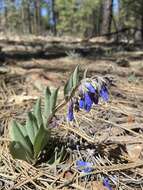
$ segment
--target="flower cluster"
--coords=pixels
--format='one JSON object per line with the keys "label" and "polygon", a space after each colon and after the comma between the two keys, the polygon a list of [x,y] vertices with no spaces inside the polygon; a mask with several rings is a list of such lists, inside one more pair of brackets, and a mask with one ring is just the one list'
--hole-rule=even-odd
{"label": "flower cluster", "polygon": [[100,98],[102,98],[106,103],[109,99],[109,94],[106,82],[103,78],[99,77],[98,78],[90,79],[86,79],[82,80],[80,85],[78,89],[78,97],[73,97],[70,101],[68,107],[68,111],[67,115],[68,121],[73,121],[74,117],[74,110],[79,111],[80,109],[84,109],[87,112],[89,112],[94,104],[98,104]]}

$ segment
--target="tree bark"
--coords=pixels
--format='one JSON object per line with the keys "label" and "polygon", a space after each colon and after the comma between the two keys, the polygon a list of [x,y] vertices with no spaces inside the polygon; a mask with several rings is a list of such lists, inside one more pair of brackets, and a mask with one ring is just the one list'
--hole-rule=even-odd
{"label": "tree bark", "polygon": [[102,3],[102,23],[101,30],[101,34],[105,34],[106,32],[106,34],[111,32],[112,15],[113,0],[103,0]]}
{"label": "tree bark", "polygon": [[55,6],[55,0],[52,0],[51,3],[51,10],[52,18],[51,18],[53,21],[53,25],[51,25],[52,32],[55,37],[57,33],[56,24],[56,19]]}
{"label": "tree bark", "polygon": [[5,22],[4,27],[5,31],[7,31],[8,27],[8,10],[6,6],[5,5],[4,12],[4,20],[5,20],[4,24]]}
{"label": "tree bark", "polygon": [[[143,42],[143,12],[141,12],[141,39]],[[141,2],[141,10],[143,10],[143,2]]]}
{"label": "tree bark", "polygon": [[30,6],[30,0],[27,0],[27,12],[28,24],[28,28],[30,35],[32,32],[32,26],[31,19]]}
{"label": "tree bark", "polygon": [[41,17],[40,12],[40,0],[35,0],[34,3],[34,32],[35,34],[39,34],[40,32],[40,26],[41,24],[40,19],[41,21],[40,15]]}

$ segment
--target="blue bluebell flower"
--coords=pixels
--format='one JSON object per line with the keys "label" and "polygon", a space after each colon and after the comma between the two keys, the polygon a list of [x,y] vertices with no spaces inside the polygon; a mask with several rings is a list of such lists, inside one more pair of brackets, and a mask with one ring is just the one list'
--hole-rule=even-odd
{"label": "blue bluebell flower", "polygon": [[92,106],[93,102],[92,100],[89,92],[85,92],[84,97],[84,108],[88,113],[90,111]]}
{"label": "blue bluebell flower", "polygon": [[69,103],[68,107],[68,111],[67,116],[68,120],[71,121],[74,119],[73,108],[73,103],[72,99]]}
{"label": "blue bluebell flower", "polygon": [[96,93],[96,90],[90,82],[85,82],[85,86],[88,90],[90,93]]}
{"label": "blue bluebell flower", "polygon": [[104,101],[108,101],[109,99],[109,94],[107,89],[105,85],[104,84],[101,88],[100,93],[99,91],[99,95],[103,98]]}
{"label": "blue bluebell flower", "polygon": [[93,164],[92,163],[83,161],[82,160],[79,160],[76,162],[76,166],[78,170],[84,173],[88,173],[92,171],[94,169],[92,168]]}
{"label": "blue bluebell flower", "polygon": [[105,82],[102,78],[98,78],[98,80],[92,79],[84,79],[81,83],[81,84],[78,88],[79,91],[78,94],[80,96],[76,97],[72,97],[74,98],[72,99],[77,101],[71,101],[73,102],[69,104],[67,117],[69,121],[71,121],[75,118],[74,117],[73,111],[80,111],[78,110],[83,109],[88,112],[91,110],[93,103],[96,104],[98,104],[100,96],[104,101],[108,101],[109,99],[109,95],[108,90],[106,84],[106,80]]}
{"label": "blue bluebell flower", "polygon": [[84,99],[82,97],[79,101],[79,108],[82,109],[84,108]]}
{"label": "blue bluebell flower", "polygon": [[79,89],[80,95],[81,97],[79,101],[79,107],[80,109],[84,109],[88,112],[90,111],[93,104],[93,103],[98,104],[98,94],[96,90],[90,82],[85,82],[84,84],[84,88],[85,86],[87,90],[86,91],[83,87],[83,90],[81,86]]}
{"label": "blue bluebell flower", "polygon": [[104,178],[103,183],[104,186],[108,188],[108,190],[112,190],[112,189],[109,182],[108,178]]}

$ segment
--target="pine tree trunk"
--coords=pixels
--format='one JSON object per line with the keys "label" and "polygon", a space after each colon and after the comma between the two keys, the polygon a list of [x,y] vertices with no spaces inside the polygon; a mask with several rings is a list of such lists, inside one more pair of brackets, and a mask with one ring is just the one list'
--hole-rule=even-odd
{"label": "pine tree trunk", "polygon": [[56,19],[55,6],[55,0],[52,0],[51,6],[52,18],[51,19],[53,20],[52,31],[53,35],[56,36],[57,32],[56,23]]}
{"label": "pine tree trunk", "polygon": [[28,26],[28,30],[31,35],[32,32],[32,24],[31,19],[30,6],[30,2],[31,1],[27,0],[27,16]]}
{"label": "pine tree trunk", "polygon": [[34,5],[34,24],[35,28],[34,26],[35,29],[34,30],[35,34],[39,34],[40,32],[40,26],[41,24],[40,19],[41,21],[40,14],[40,0],[35,0]]}
{"label": "pine tree trunk", "polygon": [[25,12],[24,7],[24,3],[23,1],[21,8],[21,17],[22,23],[21,21],[22,25],[22,33],[25,33]]}
{"label": "pine tree trunk", "polygon": [[4,30],[7,31],[8,29],[8,11],[6,6],[5,5],[4,12]]}
{"label": "pine tree trunk", "polygon": [[143,42],[143,14],[141,17],[141,39]]}
{"label": "pine tree trunk", "polygon": [[[143,13],[142,11],[141,14],[141,39],[143,42]],[[143,11],[143,2],[141,2],[141,10]]]}
{"label": "pine tree trunk", "polygon": [[107,34],[111,32],[112,15],[113,0],[103,0],[102,3],[102,23],[101,30],[101,34]]}

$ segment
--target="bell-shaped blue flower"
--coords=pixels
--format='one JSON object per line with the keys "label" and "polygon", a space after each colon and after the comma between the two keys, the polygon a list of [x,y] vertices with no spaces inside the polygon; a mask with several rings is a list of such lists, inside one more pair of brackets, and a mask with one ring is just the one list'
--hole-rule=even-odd
{"label": "bell-shaped blue flower", "polygon": [[85,105],[84,100],[82,97],[79,101],[79,107],[80,109],[84,109],[84,103]]}
{"label": "bell-shaped blue flower", "polygon": [[94,169],[92,168],[93,164],[92,163],[83,161],[82,160],[79,160],[76,162],[76,166],[78,170],[84,173],[88,173],[92,171]]}
{"label": "bell-shaped blue flower", "polygon": [[88,113],[90,111],[92,106],[93,102],[91,98],[90,93],[86,92],[85,91],[84,98],[84,108]]}
{"label": "bell-shaped blue flower", "polygon": [[96,93],[96,90],[90,82],[85,82],[85,86],[88,90],[90,93]]}
{"label": "bell-shaped blue flower", "polygon": [[103,183],[104,186],[108,188],[108,190],[112,190],[112,189],[109,182],[108,178],[104,178]]}
{"label": "bell-shaped blue flower", "polygon": [[106,86],[103,85],[101,88],[100,93],[99,91],[99,95],[103,98],[104,101],[108,101],[109,99],[109,94],[107,89]]}
{"label": "bell-shaped blue flower", "polygon": [[68,111],[67,115],[68,121],[72,121],[74,119],[73,108],[73,101],[70,101],[68,107]]}

